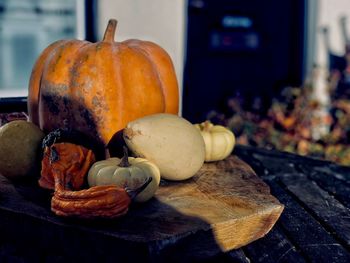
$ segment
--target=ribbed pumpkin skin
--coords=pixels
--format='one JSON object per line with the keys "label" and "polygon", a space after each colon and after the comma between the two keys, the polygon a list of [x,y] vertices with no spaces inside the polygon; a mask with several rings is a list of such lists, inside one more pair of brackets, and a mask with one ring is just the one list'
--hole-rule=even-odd
{"label": "ribbed pumpkin skin", "polygon": [[127,123],[143,116],[161,112],[178,114],[179,100],[178,86],[176,76],[172,62],[168,54],[159,46],[151,42],[136,40],[129,40],[121,42],[114,42],[114,34],[116,27],[116,21],[110,19],[103,41],[95,43],[77,40],[60,40],[47,47],[39,57],[33,69],[29,85],[28,110],[30,120],[46,132],[63,127],[74,129],[96,138],[106,146],[114,134],[124,128]]}

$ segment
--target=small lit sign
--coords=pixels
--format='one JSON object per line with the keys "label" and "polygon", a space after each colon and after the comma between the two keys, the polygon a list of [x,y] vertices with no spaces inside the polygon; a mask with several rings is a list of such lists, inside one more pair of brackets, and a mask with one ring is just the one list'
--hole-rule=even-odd
{"label": "small lit sign", "polygon": [[227,15],[223,17],[221,23],[222,21],[222,26],[225,28],[248,28],[252,27],[253,23],[252,19],[248,17],[243,16],[239,16]]}

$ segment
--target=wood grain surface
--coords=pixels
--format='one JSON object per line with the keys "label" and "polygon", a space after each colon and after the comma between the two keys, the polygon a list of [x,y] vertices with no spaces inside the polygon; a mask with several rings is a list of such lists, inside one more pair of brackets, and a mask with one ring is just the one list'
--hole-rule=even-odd
{"label": "wood grain surface", "polygon": [[[181,214],[197,218],[204,222],[211,230],[217,243],[223,251],[225,251],[240,247],[253,241],[265,235],[272,227],[279,217],[283,209],[283,205],[275,198],[270,193],[269,188],[254,172],[248,165],[235,156],[232,156],[221,162],[206,163],[198,173],[192,179],[182,182],[163,182],[155,197],[161,202],[170,206]],[[196,223],[188,226],[191,232],[201,229],[202,225]],[[170,225],[173,221],[173,218],[169,217],[165,213],[158,216],[166,217]],[[174,229],[174,236],[181,235],[180,229]]]}
{"label": "wood grain surface", "polygon": [[[300,262],[331,263],[350,262],[350,237],[349,233],[350,219],[350,166],[342,166],[315,158],[309,158],[289,153],[244,146],[237,146],[234,153],[250,165],[262,180],[270,187],[272,195],[276,197],[285,207],[283,213],[274,227],[265,237],[234,251],[243,254],[251,262]],[[243,258],[233,261],[247,263],[247,259]]]}

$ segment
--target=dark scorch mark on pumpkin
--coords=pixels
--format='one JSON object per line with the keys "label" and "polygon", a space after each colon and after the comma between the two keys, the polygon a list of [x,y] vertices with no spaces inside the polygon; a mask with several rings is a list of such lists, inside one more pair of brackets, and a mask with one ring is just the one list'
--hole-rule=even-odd
{"label": "dark scorch mark on pumpkin", "polygon": [[89,110],[82,106],[79,106],[79,112],[81,112],[81,114],[85,122],[89,129],[94,130],[96,130],[96,124],[94,118],[90,112]]}
{"label": "dark scorch mark on pumpkin", "polygon": [[55,94],[43,94],[42,96],[43,100],[45,103],[51,114],[58,115],[60,112],[60,102],[61,98],[59,95]]}
{"label": "dark scorch mark on pumpkin", "polygon": [[69,99],[63,94],[66,94],[68,88],[67,85],[61,84],[54,84],[47,82],[46,81],[43,85],[42,89],[42,93],[41,95],[45,105],[48,109],[53,115],[57,115],[61,113],[65,109],[66,109],[69,103]]}
{"label": "dark scorch mark on pumpkin", "polygon": [[63,102],[66,109],[69,104],[69,100],[67,96],[63,96]]}

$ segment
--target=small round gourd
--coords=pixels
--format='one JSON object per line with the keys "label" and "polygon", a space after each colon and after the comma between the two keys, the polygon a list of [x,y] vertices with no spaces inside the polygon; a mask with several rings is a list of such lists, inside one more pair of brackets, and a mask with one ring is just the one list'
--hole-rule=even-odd
{"label": "small round gourd", "polygon": [[0,127],[0,174],[1,174],[11,180],[18,180],[28,178],[33,178],[40,171],[41,151],[41,142],[45,135],[37,126],[30,122],[23,120],[16,120],[5,124]]}
{"label": "small round gourd", "polygon": [[223,160],[229,156],[233,150],[235,145],[235,137],[232,131],[223,126],[219,125],[213,125],[210,121],[206,121],[200,124],[195,124],[195,126],[201,133],[203,137],[205,144],[206,152],[205,157],[205,161],[207,162]]}
{"label": "small round gourd", "polygon": [[88,173],[88,183],[90,187],[101,185],[116,185],[123,188],[127,188],[132,190],[141,187],[150,177],[152,180],[145,189],[136,196],[134,200],[137,202],[144,202],[153,197],[159,186],[160,180],[160,172],[157,166],[146,159],[129,157],[125,154],[122,159],[115,157],[99,161],[93,164]]}

